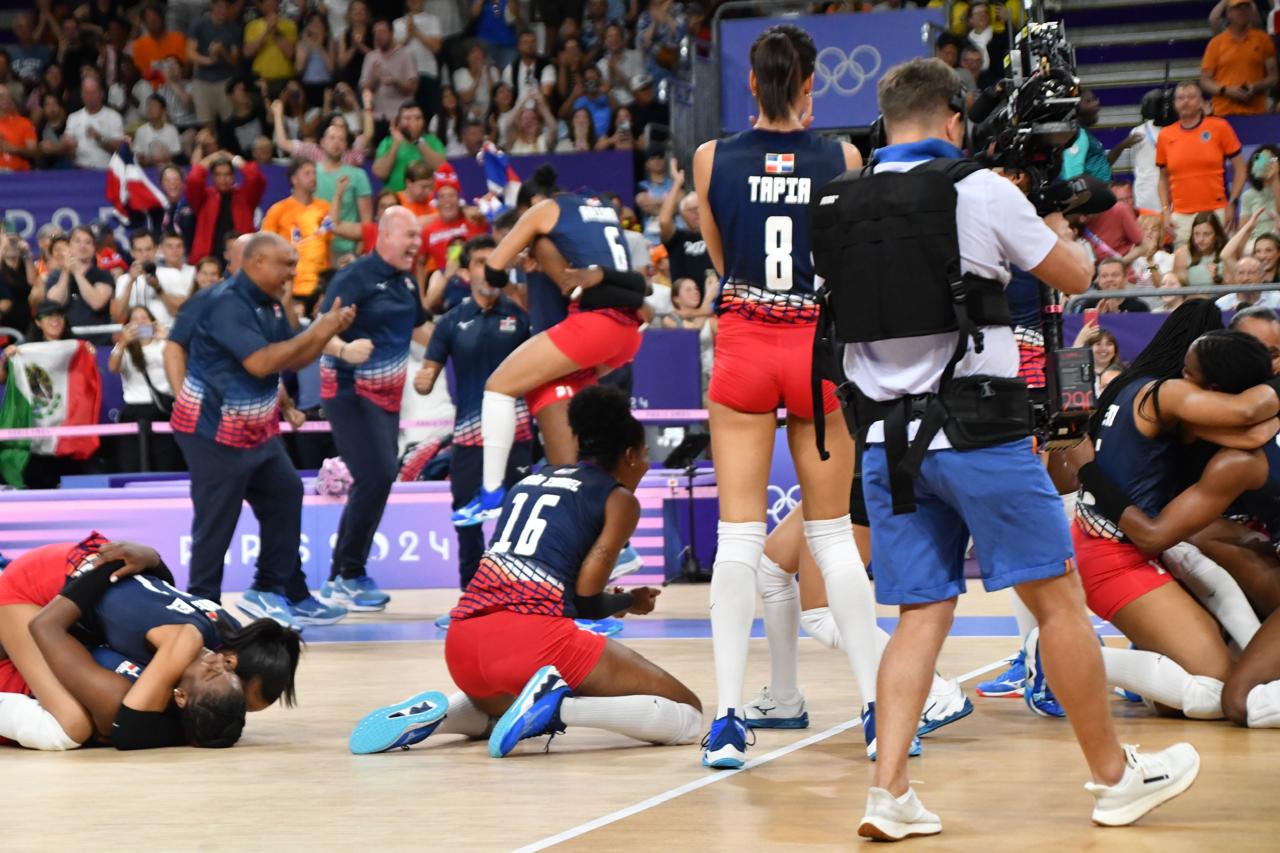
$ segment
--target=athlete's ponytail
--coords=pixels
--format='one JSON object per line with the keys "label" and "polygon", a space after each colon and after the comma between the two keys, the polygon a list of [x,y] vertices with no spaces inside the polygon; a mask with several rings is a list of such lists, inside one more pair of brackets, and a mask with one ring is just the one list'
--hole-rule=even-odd
{"label": "athlete's ponytail", "polygon": [[543,164],[537,168],[531,177],[522,183],[517,196],[517,208],[522,210],[532,205],[538,197],[548,198],[560,190],[557,184],[557,172],[550,164]]}
{"label": "athlete's ponytail", "polygon": [[1197,354],[1206,387],[1229,394],[1237,394],[1255,386],[1266,382],[1272,378],[1272,366],[1268,350],[1257,338],[1242,332],[1230,330],[1216,330],[1207,333],[1195,341],[1193,347]]}
{"label": "athlete's ponytail", "polygon": [[570,401],[568,416],[571,429],[578,441],[578,459],[586,461],[593,461],[606,470],[614,468],[628,449],[642,447],[645,443],[644,428],[631,412],[629,398],[616,388],[597,385],[586,388]]}
{"label": "athlete's ponytail", "polygon": [[219,621],[217,628],[226,650],[235,652],[237,656],[236,672],[246,687],[251,680],[258,678],[262,696],[270,704],[283,696],[283,704],[290,707],[296,705],[295,675],[302,648],[301,636],[295,631],[285,627],[271,619],[257,619],[240,629]]}
{"label": "athlete's ponytail", "polygon": [[786,120],[791,114],[791,108],[801,93],[804,81],[814,74],[816,55],[816,47],[811,37],[797,26],[783,24],[772,26],[763,31],[753,44],[750,51],[750,62],[757,81],[756,97],[763,117],[773,121]]}

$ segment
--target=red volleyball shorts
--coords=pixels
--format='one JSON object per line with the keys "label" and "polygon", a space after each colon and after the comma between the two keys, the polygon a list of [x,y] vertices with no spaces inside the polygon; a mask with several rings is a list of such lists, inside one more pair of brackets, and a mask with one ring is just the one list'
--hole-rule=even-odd
{"label": "red volleyball shorts", "polygon": [[[0,606],[25,604],[41,607],[53,600],[61,591],[67,578],[69,550],[76,547],[75,543],[56,543],[31,550],[14,560],[0,575]],[[11,659],[0,660],[0,692],[15,693],[30,693],[28,685]]]}
{"label": "red volleyball shorts", "polygon": [[526,393],[525,397],[530,413],[536,416],[541,410],[554,403],[571,399],[576,393],[596,382],[600,366],[617,369],[633,361],[642,341],[639,326],[633,321],[609,311],[576,311],[546,331],[552,343],[565,355],[583,369],[556,379]]}
{"label": "red volleyball shorts", "polygon": [[480,616],[452,621],[446,638],[445,657],[450,674],[458,688],[469,696],[480,698],[503,695],[518,696],[532,676],[543,666],[553,665],[572,688],[578,688],[596,666],[608,642],[604,637],[578,627],[572,618],[518,614],[504,609]]}
{"label": "red volleyball shorts", "polygon": [[[708,390],[708,399],[741,413],[772,413],[781,405],[791,414],[805,418],[814,417],[811,384],[813,345],[816,323],[767,323],[752,321],[733,313],[720,315],[715,343],[714,364]],[[838,407],[834,384],[824,381],[822,385],[823,411],[828,414]]]}
{"label": "red volleyball shorts", "polygon": [[1089,608],[1101,618],[1109,620],[1126,605],[1173,580],[1158,560],[1147,558],[1134,544],[1091,536],[1082,529],[1078,522],[1072,522],[1071,531],[1078,569]]}

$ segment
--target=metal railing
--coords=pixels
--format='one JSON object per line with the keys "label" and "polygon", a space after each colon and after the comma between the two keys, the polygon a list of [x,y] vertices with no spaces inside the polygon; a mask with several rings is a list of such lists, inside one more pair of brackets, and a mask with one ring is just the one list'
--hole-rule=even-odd
{"label": "metal railing", "polygon": [[1064,306],[1064,313],[1075,313],[1072,309],[1080,302],[1086,300],[1138,298],[1153,297],[1180,297],[1208,295],[1215,295],[1219,298],[1236,293],[1254,293],[1280,291],[1280,281],[1256,285],[1232,285],[1224,284],[1197,286],[1187,286],[1176,288],[1128,288],[1117,290],[1092,290],[1070,296]]}

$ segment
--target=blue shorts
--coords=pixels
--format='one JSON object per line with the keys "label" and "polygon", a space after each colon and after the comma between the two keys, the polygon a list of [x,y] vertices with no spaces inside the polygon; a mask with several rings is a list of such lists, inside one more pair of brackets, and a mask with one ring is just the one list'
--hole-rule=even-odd
{"label": "blue shorts", "polygon": [[933,603],[955,597],[965,591],[964,556],[968,538],[972,534],[985,590],[992,591],[1031,581],[1061,576],[1072,570],[1073,549],[1061,501],[1028,438],[987,448],[961,451],[951,449],[928,451],[914,486],[917,508],[914,513],[893,515],[884,445],[868,445],[863,456],[863,486],[871,530],[877,602],[888,605]]}

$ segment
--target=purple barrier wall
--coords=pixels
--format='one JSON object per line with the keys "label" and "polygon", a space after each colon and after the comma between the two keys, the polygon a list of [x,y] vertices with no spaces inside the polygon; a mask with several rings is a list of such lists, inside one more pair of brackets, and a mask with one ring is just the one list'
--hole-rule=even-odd
{"label": "purple barrier wall", "polygon": [[[1099,314],[1099,325],[1116,336],[1120,359],[1127,363],[1139,354],[1159,329],[1168,315],[1167,313],[1131,313],[1127,314]],[[1063,329],[1063,338],[1066,345],[1072,343],[1085,322],[1082,314],[1070,314],[1064,316]],[[1224,315],[1224,322],[1230,318]]]}
{"label": "purple barrier wall", "polygon": [[641,347],[633,364],[632,406],[636,409],[695,409],[701,407],[701,376],[698,331],[685,329],[649,329],[644,333]]}

